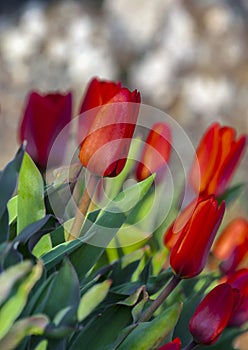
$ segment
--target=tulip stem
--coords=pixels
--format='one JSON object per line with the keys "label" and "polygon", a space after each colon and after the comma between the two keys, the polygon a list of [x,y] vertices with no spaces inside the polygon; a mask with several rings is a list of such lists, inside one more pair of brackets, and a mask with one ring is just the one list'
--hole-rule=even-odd
{"label": "tulip stem", "polygon": [[70,241],[80,237],[81,230],[86,217],[87,212],[92,200],[93,195],[97,187],[98,181],[99,183],[99,178],[92,174],[89,174],[89,179],[87,183],[82,196],[78,207],[77,210],[68,239],[68,241]]}
{"label": "tulip stem", "polygon": [[199,346],[198,342],[197,344],[193,339],[192,342],[191,342],[186,346],[181,350],[192,350]]}
{"label": "tulip stem", "polygon": [[150,306],[141,317],[139,320],[139,322],[144,322],[149,321],[149,320],[157,309],[161,306],[161,305],[176,287],[179,283],[181,280],[182,279],[178,276],[174,275],[170,281],[165,287],[159,295],[152,303]]}

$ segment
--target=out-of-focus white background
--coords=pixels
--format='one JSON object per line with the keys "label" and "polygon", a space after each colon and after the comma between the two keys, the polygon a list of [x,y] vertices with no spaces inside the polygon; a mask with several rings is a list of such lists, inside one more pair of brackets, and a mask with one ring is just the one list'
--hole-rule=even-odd
{"label": "out-of-focus white background", "polygon": [[[0,169],[6,164],[14,154],[18,146],[16,134],[26,94],[33,88],[45,92],[53,90],[74,90],[74,115],[77,114],[79,103],[88,82],[93,76],[121,81],[131,89],[138,88],[142,95],[142,102],[159,108],[175,118],[185,130],[196,146],[207,125],[216,120],[235,127],[239,133],[248,133],[248,2],[244,0],[228,1],[198,0],[127,0],[43,1],[12,0],[0,3]],[[247,156],[242,162],[237,178],[245,178],[247,171]]]}

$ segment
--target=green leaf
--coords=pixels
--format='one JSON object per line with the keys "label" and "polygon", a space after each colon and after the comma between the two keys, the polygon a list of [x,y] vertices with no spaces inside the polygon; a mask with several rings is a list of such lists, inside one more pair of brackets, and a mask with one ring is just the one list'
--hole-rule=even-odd
{"label": "green leaf", "polygon": [[48,341],[46,340],[42,340],[35,348],[34,350],[46,350],[47,349]]}
{"label": "green leaf", "polygon": [[156,349],[164,340],[170,333],[173,329],[177,321],[180,314],[181,308],[181,304],[175,304],[166,310],[150,322],[140,323],[126,338],[119,346],[115,347],[115,349],[122,350],[132,349],[133,350],[149,350]]}
{"label": "green leaf", "polygon": [[51,250],[52,246],[50,235],[51,234],[47,234],[41,237],[41,238],[35,246],[32,252],[37,258],[39,258],[46,253]]}
{"label": "green leaf", "polygon": [[0,304],[8,297],[12,289],[16,282],[26,275],[31,271],[32,267],[32,263],[29,261],[24,261],[12,267],[10,267],[6,270],[0,275],[0,287],[1,285],[0,292]]}
{"label": "green leaf", "polygon": [[17,217],[18,208],[17,207],[18,199],[18,195],[17,195],[13,197],[9,200],[7,207],[8,207],[9,217],[9,224],[11,224]]}
{"label": "green leaf", "polygon": [[48,270],[53,267],[60,262],[66,254],[68,254],[67,255],[71,253],[79,247],[83,245],[83,242],[79,240],[73,240],[75,241],[71,241],[63,243],[58,245],[42,256],[42,259],[44,263],[46,269]]}
{"label": "green leaf", "polygon": [[17,317],[18,317],[25,306],[30,291],[36,282],[40,278],[42,271],[42,265],[43,264],[39,263],[32,267],[29,274],[25,277],[11,294],[10,296],[2,306],[0,309],[0,322],[1,326],[0,331],[0,340],[7,333],[13,324]]}
{"label": "green leaf", "polygon": [[17,179],[18,175],[21,165],[24,153],[23,147],[21,147],[17,153],[14,159],[6,166],[4,170],[0,172],[0,194],[1,192],[0,201],[0,243],[7,241],[9,237],[9,217],[7,208],[7,204],[11,198],[16,187]]}
{"label": "green leaf", "polygon": [[55,274],[51,274],[48,278],[46,278],[44,282],[39,284],[38,285],[36,289],[30,298],[28,303],[22,313],[22,317],[26,317],[31,314],[42,313],[43,313],[44,308],[47,303],[49,297],[55,281],[56,272]]}
{"label": "green leaf", "polygon": [[218,198],[218,202],[220,203],[223,201],[225,201],[227,207],[228,206],[235,200],[238,199],[238,198],[244,189],[245,188],[245,184],[244,183],[240,183],[240,184],[235,185],[227,189],[222,196]]}
{"label": "green leaf", "polygon": [[1,218],[6,209],[7,204],[8,202],[11,198],[14,191],[15,191],[18,174],[20,170],[24,154],[24,147],[21,147],[18,151],[15,157],[5,168],[0,174],[0,194],[1,192],[0,201],[0,218]]}
{"label": "green leaf", "polygon": [[59,271],[55,277],[55,280],[48,299],[43,312],[50,317],[53,321],[64,308],[66,311],[59,323],[60,324],[70,325],[76,322],[76,314],[80,299],[80,293],[78,279],[74,269],[72,265],[68,259],[65,259]]}
{"label": "green leaf", "polygon": [[128,297],[122,301],[117,302],[117,304],[130,306],[134,306],[138,301],[142,292],[144,295],[145,290],[145,286],[141,286],[132,294]]}
{"label": "green leaf", "polygon": [[18,185],[18,205],[17,228],[17,233],[20,233],[26,226],[43,218],[45,214],[44,195],[44,189],[42,176],[33,161],[27,153],[25,153],[20,173]]}
{"label": "green leaf", "polygon": [[107,280],[103,282],[98,284],[97,284],[87,291],[81,298],[78,310],[78,319],[80,322],[86,318],[105,298],[108,293],[110,287],[112,282],[111,280]]}
{"label": "green leaf", "polygon": [[[39,220],[30,224],[23,229],[22,232],[20,232],[18,236],[16,236],[12,243],[13,247],[25,246],[26,250],[25,254],[29,257],[30,253],[33,249],[42,236],[54,229],[54,225],[56,221],[55,218],[50,215],[46,215],[46,216]],[[25,256],[24,252],[23,253]]]}
{"label": "green leaf", "polygon": [[105,346],[114,342],[118,335],[121,330],[128,325],[132,321],[131,310],[129,307],[121,305],[116,305],[109,308],[104,312],[93,318],[91,320],[81,331],[79,335],[72,340],[72,345],[67,349],[74,350],[82,350],[82,343],[84,349],[99,350]]}
{"label": "green leaf", "polygon": [[0,219],[0,243],[6,242],[9,238],[9,225],[8,227],[9,219],[8,210],[6,209],[2,215],[2,217]]}
{"label": "green leaf", "polygon": [[0,341],[0,348],[6,350],[10,350],[15,349],[18,344],[27,336],[32,335],[42,335],[46,326],[48,325],[49,321],[46,316],[42,315],[36,315],[31,317],[19,320],[10,328],[8,332]]}

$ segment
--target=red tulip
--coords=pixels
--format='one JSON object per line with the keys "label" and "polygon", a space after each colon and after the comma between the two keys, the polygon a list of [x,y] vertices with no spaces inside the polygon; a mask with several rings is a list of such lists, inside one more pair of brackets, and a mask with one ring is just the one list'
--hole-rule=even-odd
{"label": "red tulip", "polygon": [[241,302],[237,304],[236,308],[233,311],[230,319],[228,323],[229,326],[232,326],[239,327],[248,321],[248,269],[244,268],[235,272],[228,276],[226,280],[227,283],[231,285],[231,287],[239,291],[241,295]]}
{"label": "red tulip", "polygon": [[99,80],[95,78],[90,83],[80,109],[80,113],[85,113],[80,117],[79,128],[79,132],[80,152],[79,157],[83,166],[88,168],[93,173],[99,176],[104,176],[113,177],[118,175],[122,170],[125,164],[138,115],[140,100],[140,93],[135,90],[131,92],[126,88],[122,87],[121,83],[117,83]]}
{"label": "red tulip", "polygon": [[180,235],[171,252],[170,259],[170,263],[174,273],[182,278],[190,278],[196,276],[202,271],[206,264],[210,249],[214,240],[215,236],[223,217],[225,209],[224,201],[219,208],[218,203],[213,195],[208,197],[203,198],[198,201],[191,216],[180,232]]}
{"label": "red tulip", "polygon": [[196,343],[208,345],[212,344],[216,342],[227,325],[231,316],[233,307],[234,307],[236,300],[233,290],[229,284],[223,283],[214,288],[201,302],[198,306],[195,312],[190,320],[189,327],[191,333]]}
{"label": "red tulip", "polygon": [[181,342],[179,338],[175,338],[174,340],[164,345],[157,350],[180,350],[181,348]]}
{"label": "red tulip", "polygon": [[[32,92],[28,97],[25,108],[23,117],[20,126],[19,132],[20,142],[27,140],[27,151],[40,169],[44,169],[46,167],[50,151],[56,138],[62,129],[70,122],[72,114],[72,95],[70,92],[64,95],[60,93],[50,93],[46,95],[41,95],[37,92]],[[63,140],[63,143],[53,151],[53,157],[51,165],[60,165],[65,154],[66,140]],[[65,132],[65,136],[69,136]]]}
{"label": "red tulip", "polygon": [[237,166],[245,147],[246,141],[246,136],[242,136],[236,140],[236,133],[234,129],[226,126],[222,127],[217,123],[214,123],[208,128],[201,141],[197,149],[196,156],[191,169],[190,176],[190,181],[192,186],[196,192],[204,193],[205,195],[214,194],[219,196],[224,192],[228,185]]}
{"label": "red tulip", "polygon": [[171,152],[171,131],[168,125],[164,123],[160,122],[161,123],[155,123],[149,133],[142,153],[141,158],[136,170],[136,177],[138,181],[142,181],[151,175],[151,174],[157,172],[162,174],[165,169],[166,165],[169,160]]}
{"label": "red tulip", "polygon": [[163,242],[166,247],[170,250],[173,248],[185,226],[190,219],[198,202],[202,200],[202,198],[198,198],[198,199],[193,200],[179,215],[169,227],[165,233],[163,238]]}
{"label": "red tulip", "polygon": [[247,248],[248,246],[248,223],[245,219],[241,218],[236,218],[228,224],[217,240],[214,246],[213,252],[214,256],[218,259],[223,260],[220,266],[223,273],[227,274],[233,272],[244,259],[248,252]]}

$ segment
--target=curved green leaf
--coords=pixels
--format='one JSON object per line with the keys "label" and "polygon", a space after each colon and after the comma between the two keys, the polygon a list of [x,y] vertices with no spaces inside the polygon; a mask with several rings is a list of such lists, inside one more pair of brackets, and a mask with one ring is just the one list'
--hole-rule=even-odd
{"label": "curved green leaf", "polygon": [[48,318],[46,316],[42,315],[36,315],[31,317],[19,320],[12,326],[8,332],[0,341],[0,348],[6,350],[11,350],[15,349],[20,342],[27,336],[32,335],[42,335],[45,329],[49,322]]}
{"label": "curved green leaf", "polygon": [[97,284],[87,291],[81,298],[78,310],[78,319],[80,322],[86,318],[105,298],[108,293],[110,287],[112,282],[111,280],[107,280],[103,282],[98,284]]}
{"label": "curved green leaf", "polygon": [[45,213],[44,196],[44,191],[43,180],[41,175],[38,169],[33,161],[27,153],[25,153],[21,167],[18,185],[18,204],[17,227],[17,233],[20,233],[25,227],[34,222],[35,222],[44,217]]}
{"label": "curved green leaf", "polygon": [[40,262],[32,268],[29,273],[17,287],[15,291],[12,291],[11,295],[3,305],[0,309],[0,325],[1,323],[0,332],[0,340],[7,333],[18,316],[19,316],[25,305],[30,291],[36,282],[40,277],[42,273],[42,265]]}

